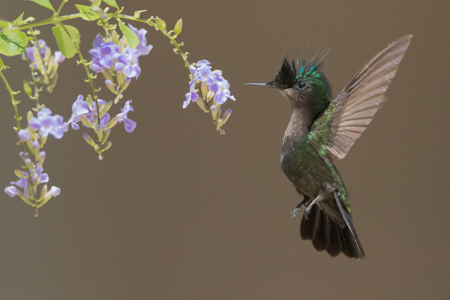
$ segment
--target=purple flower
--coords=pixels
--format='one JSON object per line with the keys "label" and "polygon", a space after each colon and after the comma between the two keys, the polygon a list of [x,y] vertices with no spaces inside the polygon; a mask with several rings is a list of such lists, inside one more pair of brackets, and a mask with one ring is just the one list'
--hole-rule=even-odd
{"label": "purple flower", "polygon": [[197,62],[196,67],[194,73],[194,79],[197,80],[205,81],[208,77],[211,72],[211,68],[210,63],[206,60],[202,60]]}
{"label": "purple flower", "polygon": [[14,197],[16,195],[21,195],[22,193],[22,191],[21,191],[14,186],[9,186],[5,188],[4,192],[11,197]]}
{"label": "purple flower", "polygon": [[98,73],[106,69],[110,68],[115,64],[115,60],[121,55],[119,51],[119,47],[113,42],[108,42],[104,43],[99,33],[93,43],[93,47],[89,52],[92,56],[91,62],[89,68]]}
{"label": "purple flower", "polygon": [[130,23],[129,26],[128,24],[129,28],[138,36],[140,42],[139,43],[136,48],[138,57],[139,56],[144,55],[148,55],[151,50],[152,50],[153,46],[152,45],[148,45],[147,47],[147,41],[145,36],[147,32],[144,28],[143,30],[143,28],[138,31],[137,28],[133,27]]}
{"label": "purple flower", "polygon": [[50,190],[44,195],[44,199],[48,197],[48,198],[55,197],[59,195],[61,191],[60,188],[53,186],[52,186]]}
{"label": "purple flower", "polygon": [[[47,183],[49,179],[49,178],[47,173],[43,173],[43,167],[38,164],[37,167],[33,167],[30,171],[31,176],[31,180],[33,184],[34,190],[34,194],[36,194],[36,188],[38,184],[43,183]],[[30,184],[30,180],[28,177],[28,172],[22,172],[25,177],[26,175],[26,178],[19,178],[19,180],[14,182],[10,182],[11,185],[15,185],[18,187],[22,188],[25,195],[29,198],[30,196],[28,192],[28,185]],[[7,191],[12,192],[16,190],[10,189]],[[6,190],[5,188],[5,192],[7,192]]]}
{"label": "purple flower", "polygon": [[[109,113],[105,113],[100,119],[100,124],[101,128],[105,128],[108,124],[110,119],[110,115]],[[99,105],[101,104],[99,99]],[[104,100],[100,100],[103,101],[106,103]]]}
{"label": "purple flower", "polygon": [[54,56],[54,62],[57,64],[62,63],[65,59],[65,58],[61,52],[59,51],[55,51]]}
{"label": "purple flower", "polygon": [[80,121],[78,117],[78,116],[87,114],[91,111],[90,110],[87,104],[84,100],[84,96],[80,95],[76,98],[78,99],[73,103],[72,108],[72,113],[71,117],[68,121],[63,124],[64,131],[67,132],[68,130],[68,125],[71,124],[71,125],[74,130],[78,130],[80,126],[76,123]]}
{"label": "purple flower", "polygon": [[231,100],[236,101],[235,97],[230,95],[230,91],[229,90],[230,86],[227,80],[222,77],[222,71],[218,70],[211,71],[210,61],[205,60],[201,60],[197,62],[195,67],[193,66],[190,67],[190,71],[193,75],[193,78],[190,82],[190,92],[186,94],[186,101],[183,102],[183,108],[187,107],[191,101],[195,102],[199,97],[195,91],[195,83],[198,79],[201,82],[205,82],[208,87],[208,90],[215,93],[214,96],[214,100],[217,104],[221,104],[225,103],[228,98],[233,99]]}
{"label": "purple flower", "polygon": [[123,72],[127,78],[138,78],[141,72],[139,65],[138,57],[142,55],[147,55],[154,46],[148,45],[145,36],[147,32],[144,28],[139,30],[130,25],[129,26],[138,36],[140,41],[137,47],[134,49],[127,46],[123,48],[122,52],[119,52],[119,46],[113,42],[105,42],[99,33],[93,43],[93,48],[89,52],[92,56],[92,62],[89,67],[94,71],[98,73],[106,70],[114,66],[114,70],[118,72]]}
{"label": "purple flower", "polygon": [[145,29],[138,29],[130,25],[129,28],[139,37],[139,42],[136,48],[131,48],[129,43],[123,43],[124,39],[120,39],[120,42],[103,39],[99,33],[93,43],[93,48],[88,52],[92,55],[91,60],[90,69],[97,73],[102,72],[104,76],[109,82],[113,82],[113,78],[116,77],[117,81],[115,86],[108,85],[110,91],[117,95],[122,92],[128,87],[131,78],[139,78],[141,71],[139,64],[139,56],[144,55],[148,55],[153,47],[152,45],[147,45],[147,41],[145,36],[147,32]]}
{"label": "purple flower", "polygon": [[230,91],[229,90],[230,86],[227,80],[226,80],[222,78],[222,80],[219,85],[219,91],[215,93],[214,97],[214,101],[218,104],[222,104],[225,103],[228,98],[229,98],[234,101],[236,101],[235,97],[230,95]]}
{"label": "purple flower", "polygon": [[133,107],[131,106],[132,100],[127,100],[123,108],[121,109],[121,113],[116,116],[120,116],[119,122],[124,122],[125,129],[127,132],[131,132],[136,128],[137,124],[133,120],[129,119],[127,115],[129,111],[134,111]]}
{"label": "purple flower", "polygon": [[[26,59],[26,56],[28,57],[32,64],[33,63],[36,61],[36,60],[34,56],[34,49],[36,49],[38,48],[36,44],[32,47],[30,47],[26,48],[26,55],[25,57],[25,53],[22,53],[22,59]],[[40,54],[43,59],[45,56],[45,52],[47,48],[46,42],[43,40],[41,38],[38,42],[40,50]],[[37,69],[36,65],[34,64],[32,65],[34,69]]]}
{"label": "purple flower", "polygon": [[121,113],[118,114],[111,120],[112,124],[116,124],[118,122],[124,122],[125,130],[128,132],[133,132],[137,125],[136,122],[128,118],[127,114],[131,111],[134,111],[133,107],[131,106],[132,100],[127,100],[123,108],[121,108]]}
{"label": "purple flower", "polygon": [[190,92],[185,94],[186,99],[187,100],[183,102],[183,108],[186,108],[192,100],[192,102],[194,102],[199,98],[198,94],[194,91],[195,81],[193,80],[189,83],[190,85]]}
{"label": "purple flower", "polygon": [[220,84],[224,79],[222,76],[222,71],[218,70],[214,70],[216,71],[211,72],[210,76],[206,79],[206,82],[210,91],[215,92],[219,91],[220,85]]}
{"label": "purple flower", "polygon": [[29,121],[29,125],[31,129],[39,130],[43,137],[47,137],[49,133],[55,137],[55,138],[60,139],[62,138],[64,133],[63,126],[63,118],[59,115],[52,116],[51,110],[47,108],[42,108],[37,115],[39,117],[32,117]]}
{"label": "purple flower", "polygon": [[100,48],[103,43],[104,43],[104,39],[102,38],[100,32],[96,37],[93,43],[93,48]]}
{"label": "purple flower", "polygon": [[[82,95],[79,95],[75,101],[72,106],[72,116],[68,121],[63,124],[63,128],[64,132],[68,132],[68,126],[70,123],[74,130],[78,130],[79,128],[78,122],[80,122],[79,116],[84,115],[93,125],[97,118],[97,111],[95,102],[92,103],[92,108],[90,108]],[[110,119],[109,113],[104,113],[100,120],[100,125],[102,129],[107,126]],[[101,99],[96,100],[100,106],[106,104],[106,101]]]}
{"label": "purple flower", "polygon": [[[124,48],[124,52],[118,59],[119,63],[123,65],[118,67],[122,70],[123,69],[124,74],[128,77],[126,78],[131,78],[136,77],[136,80],[139,76],[141,71],[141,67],[140,69],[139,64],[138,57],[139,57],[137,49],[130,48],[126,48],[125,50]],[[116,69],[118,72],[117,68]]]}
{"label": "purple flower", "polygon": [[21,140],[24,141],[31,139],[30,134],[28,129],[22,129],[18,131],[18,135]]}

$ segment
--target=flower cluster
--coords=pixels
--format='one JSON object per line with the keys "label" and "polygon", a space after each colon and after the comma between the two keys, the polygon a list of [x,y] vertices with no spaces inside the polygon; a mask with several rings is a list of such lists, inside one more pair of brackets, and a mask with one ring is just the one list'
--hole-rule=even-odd
{"label": "flower cluster", "polygon": [[[19,180],[11,182],[11,186],[5,188],[5,193],[11,197],[18,196],[26,203],[33,207],[40,208],[52,198],[57,196],[61,193],[60,188],[54,186],[53,185],[49,191],[46,183],[41,189],[39,198],[37,195],[37,186],[40,184],[49,182],[49,175],[43,172],[43,166],[39,163],[33,164],[31,160],[22,151],[20,155],[24,161],[27,167],[26,171],[15,170],[15,174],[19,177]],[[40,154],[39,162],[43,162],[46,154],[43,150]]]}
{"label": "flower cluster", "polygon": [[222,114],[221,106],[229,99],[236,101],[235,97],[230,94],[230,85],[227,80],[223,78],[222,71],[218,70],[211,71],[210,61],[202,60],[190,67],[190,77],[191,81],[189,82],[190,90],[186,95],[186,101],[183,102],[183,108],[185,108],[192,102],[196,102],[202,110],[212,115],[215,124],[218,131],[223,134],[224,132],[221,128],[227,121],[231,114],[231,109],[228,109]]}
{"label": "flower cluster", "polygon": [[83,96],[79,95],[77,99],[72,106],[72,115],[70,119],[62,125],[64,131],[67,132],[70,124],[74,130],[78,130],[79,128],[78,122],[82,122],[84,126],[94,129],[97,135],[99,143],[98,145],[88,134],[83,134],[83,138],[99,153],[99,158],[102,159],[102,153],[110,148],[112,144],[108,139],[112,128],[118,123],[124,123],[126,132],[133,132],[137,125],[136,122],[128,118],[128,112],[134,111],[132,105],[131,107],[132,100],[127,101],[119,114],[112,118],[108,112],[112,105],[112,101],[107,102],[101,99],[97,99],[98,106],[92,99],[90,94],[85,101]]}
{"label": "flower cluster", "polygon": [[139,64],[139,57],[142,55],[148,55],[153,47],[152,45],[147,45],[146,35],[147,31],[143,29],[138,30],[130,24],[129,27],[139,38],[139,43],[136,48],[131,48],[124,35],[120,40],[115,30],[112,32],[110,40],[105,40],[99,33],[93,43],[93,48],[88,52],[92,55],[90,69],[97,73],[102,73],[106,80],[105,83],[110,91],[117,95],[116,102],[121,98],[121,94],[129,85],[132,78],[138,78],[141,72]]}
{"label": "flower cluster", "polygon": [[20,129],[17,134],[22,143],[26,144],[32,155],[33,160],[28,153],[21,152],[20,155],[25,164],[22,168],[24,170],[15,170],[15,174],[19,177],[19,181],[11,182],[11,186],[5,187],[5,193],[12,197],[17,195],[26,203],[34,207],[38,208],[42,206],[51,198],[60,195],[60,189],[54,186],[49,190],[46,184],[42,187],[39,198],[37,195],[37,188],[39,184],[48,182],[49,178],[47,173],[43,173],[43,164],[45,159],[46,153],[40,150],[46,142],[49,134],[58,139],[62,138],[64,134],[63,125],[63,118],[59,115],[52,115],[51,109],[45,108],[41,108],[35,118],[30,110],[28,114],[28,127],[25,129]]}
{"label": "flower cluster", "polygon": [[[110,114],[104,111],[103,109],[100,120],[100,127],[98,123],[96,103],[92,101],[92,97],[88,96],[88,100],[84,100],[84,95],[79,95],[77,99],[72,106],[72,113],[71,117],[68,121],[63,124],[63,129],[67,133],[69,124],[71,124],[71,126],[74,130],[78,130],[79,128],[78,122],[82,121],[86,127],[91,127],[95,126],[96,129],[102,129],[106,127],[110,119]],[[102,109],[106,104],[107,104],[105,100],[99,99],[97,102]]]}
{"label": "flower cluster", "polygon": [[37,82],[46,85],[49,92],[52,92],[56,84],[58,78],[57,73],[58,68],[60,63],[62,63],[65,59],[65,58],[60,51],[55,51],[54,55],[52,55],[50,47],[47,46],[44,40],[40,39],[34,46],[26,48],[26,51],[22,55],[22,59],[29,61],[30,66],[34,71],[38,71]]}

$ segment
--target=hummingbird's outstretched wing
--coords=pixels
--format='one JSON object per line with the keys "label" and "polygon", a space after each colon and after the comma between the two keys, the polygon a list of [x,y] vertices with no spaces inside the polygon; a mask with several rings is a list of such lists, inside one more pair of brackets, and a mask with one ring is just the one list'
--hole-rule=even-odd
{"label": "hummingbird's outstretched wing", "polygon": [[323,114],[314,122],[311,129],[311,133],[318,139],[321,145],[325,145],[328,153],[338,159],[344,158],[355,141],[367,127],[372,120],[376,112],[379,108],[385,92],[387,89],[398,68],[399,64],[408,48],[412,35],[406,35],[392,42],[370,60],[354,77],[330,104]]}

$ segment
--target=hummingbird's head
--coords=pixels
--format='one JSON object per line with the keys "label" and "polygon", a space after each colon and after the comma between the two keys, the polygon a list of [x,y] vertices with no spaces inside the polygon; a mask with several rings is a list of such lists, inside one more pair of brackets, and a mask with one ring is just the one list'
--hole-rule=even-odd
{"label": "hummingbird's head", "polygon": [[288,58],[284,59],[280,70],[274,79],[264,84],[247,84],[250,85],[259,85],[278,89],[282,95],[288,99],[293,107],[307,107],[318,113],[322,112],[329,104],[331,96],[331,86],[324,74],[320,70],[323,66],[321,60],[330,52],[324,50],[317,58],[317,53],[308,63],[305,58],[300,66],[300,52],[298,52],[297,62],[293,61],[289,65]]}

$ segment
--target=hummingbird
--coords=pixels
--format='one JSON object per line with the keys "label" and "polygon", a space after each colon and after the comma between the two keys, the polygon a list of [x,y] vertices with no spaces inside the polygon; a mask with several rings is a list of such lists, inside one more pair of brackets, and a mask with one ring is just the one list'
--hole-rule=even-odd
{"label": "hummingbird", "polygon": [[365,259],[365,254],[352,221],[352,212],[349,197],[343,181],[334,162],[345,157],[357,138],[364,132],[379,108],[385,93],[410,43],[412,35],[405,35],[390,43],[363,66],[336,97],[332,98],[332,92],[330,83],[322,72],[323,60],[329,52],[325,50],[319,55],[315,54],[311,60],[304,59],[300,66],[300,50],[296,62],[289,63],[287,58],[284,59],[280,70],[274,79],[266,83],[248,83],[247,85],[263,86],[277,89],[289,102],[292,108],[291,118],[283,137],[280,161],[282,171],[294,185],[298,193],[303,199],[295,208],[291,214],[293,218],[297,216],[304,205],[305,209],[300,225],[300,235],[303,240],[311,240],[316,250],[321,251],[326,250],[333,258],[342,252],[348,258]]}

